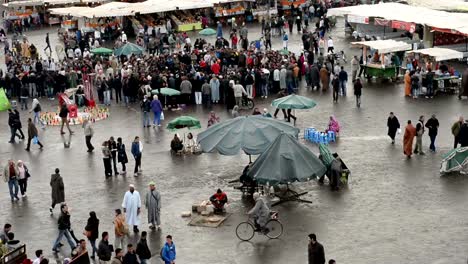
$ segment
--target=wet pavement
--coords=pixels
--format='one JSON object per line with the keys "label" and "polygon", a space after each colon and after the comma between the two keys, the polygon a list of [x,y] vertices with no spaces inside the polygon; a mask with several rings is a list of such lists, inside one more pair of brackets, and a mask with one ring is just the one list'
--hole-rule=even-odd
{"label": "wet pavement", "polygon": [[[251,206],[242,200],[240,193],[228,186],[228,181],[237,178],[248,161],[248,155],[227,156],[208,154],[181,157],[169,155],[169,146],[173,133],[164,129],[141,128],[141,115],[136,104],[130,109],[113,104],[109,119],[95,123],[93,142],[97,150],[91,154],[86,153],[83,131],[78,125],[71,128],[76,132],[71,138],[71,148],[64,148],[63,141],[70,137],[60,137],[58,127],[49,127],[39,135],[45,147],[41,152],[33,145],[31,152],[24,152],[24,142],[12,145],[7,143],[9,135],[6,112],[0,115],[0,159],[2,167],[9,158],[22,159],[29,167],[32,175],[29,181],[28,197],[14,203],[10,202],[7,185],[0,185],[0,224],[11,222],[17,238],[27,243],[29,253],[41,248],[53,259],[51,248],[57,233],[58,207],[53,216],[49,216],[50,196],[49,176],[56,167],[60,168],[65,184],[66,200],[71,208],[72,226],[76,234],[81,234],[90,210],[96,211],[101,224],[99,231],[109,231],[113,242],[113,211],[121,205],[123,197],[129,183],[134,183],[143,196],[148,182],[155,181],[163,199],[161,232],[150,232],[149,246],[154,256],[150,263],[159,263],[159,252],[165,235],[171,234],[177,247],[177,263],[307,263],[307,234],[316,233],[319,241],[324,245],[327,259],[334,258],[339,263],[465,263],[467,258],[468,213],[466,209],[468,178],[464,176],[440,177],[438,172],[442,155],[451,149],[452,139],[450,127],[460,113],[468,114],[467,102],[450,95],[416,100],[404,98],[403,84],[364,83],[361,109],[356,108],[351,86],[347,98],[340,97],[338,104],[332,104],[332,94],[300,89],[300,94],[313,98],[319,104],[314,109],[297,111],[297,126],[302,130],[306,127],[325,128],[329,115],[335,115],[342,125],[341,138],[330,148],[338,152],[352,172],[348,189],[332,193],[327,186],[318,186],[316,182],[294,184],[296,189],[310,191],[304,198],[312,200],[313,204],[286,203],[273,209],[280,211],[280,218],[285,228],[283,236],[276,241],[258,235],[250,242],[239,242],[235,235],[235,228],[240,221],[246,220],[245,213]],[[426,154],[407,160],[402,152],[402,135],[398,135],[394,146],[386,135],[386,119],[390,111],[394,111],[403,126],[409,118],[415,122],[420,115],[437,114],[440,124],[436,153],[429,153],[429,137],[425,135],[423,141]],[[127,167],[130,172],[134,164],[129,151],[132,139],[138,134],[143,139],[144,147],[142,163],[143,175],[137,178],[130,174],[105,180],[101,154],[99,150],[100,143],[111,136],[123,138],[130,161]],[[232,216],[219,228],[188,227],[188,220],[180,217],[181,212],[189,210],[193,202],[207,199],[219,186],[228,192]],[[341,22],[333,32],[336,50],[348,50],[348,40],[344,39],[343,26]],[[205,128],[209,111],[200,106],[191,108],[182,113],[197,116]],[[31,41],[43,49],[44,31],[31,33]],[[294,33],[289,43],[298,52],[301,43],[300,36]],[[255,100],[258,107],[271,109],[269,98]],[[230,116],[221,105],[213,108],[225,121]],[[56,103],[42,99],[44,109],[55,109]],[[146,211],[143,209],[141,230],[147,230]],[[183,112],[167,112],[165,123]],[[318,146],[304,142],[313,152],[318,153]],[[281,46],[281,39],[274,39],[274,49]],[[23,127],[29,114],[22,110]],[[249,35],[259,32],[259,27],[249,29]],[[63,253],[68,254],[68,245],[64,239]],[[359,50],[350,50],[348,58]]]}

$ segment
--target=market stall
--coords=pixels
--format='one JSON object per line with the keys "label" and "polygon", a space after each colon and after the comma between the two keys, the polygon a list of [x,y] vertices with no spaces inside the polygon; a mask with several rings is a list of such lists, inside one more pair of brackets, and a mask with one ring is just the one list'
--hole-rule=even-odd
{"label": "market stall", "polygon": [[423,80],[423,88],[428,86],[427,74],[428,70],[427,68],[431,68],[431,70],[435,70],[434,75],[432,79],[432,86],[436,95],[439,92],[453,92],[456,90],[458,90],[461,85],[461,80],[460,76],[456,75],[452,75],[448,72],[442,72],[438,66],[442,61],[454,60],[463,59],[463,53],[458,51],[444,48],[427,48],[429,49],[414,50],[407,52],[407,56],[409,60],[415,59],[420,62],[421,67],[423,70],[422,76]]}
{"label": "market stall", "polygon": [[411,44],[402,41],[388,40],[378,40],[374,41],[351,42],[352,46],[362,48],[362,52],[363,58],[366,58],[361,66],[364,70],[365,75],[369,81],[373,77],[385,79],[390,79],[394,80],[398,75],[400,67],[399,63],[396,62],[401,60],[394,59],[395,54],[392,53],[403,51],[411,50]]}
{"label": "market stall", "polygon": [[176,12],[172,15],[170,17],[177,31],[182,32],[190,31],[195,30],[200,30],[203,28],[202,25],[201,20],[197,14],[194,14],[186,10],[181,10],[177,11],[174,11]]}

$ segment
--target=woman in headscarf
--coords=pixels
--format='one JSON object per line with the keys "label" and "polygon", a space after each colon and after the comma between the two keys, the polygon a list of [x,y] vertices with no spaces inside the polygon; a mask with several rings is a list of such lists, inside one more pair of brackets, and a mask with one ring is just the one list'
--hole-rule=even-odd
{"label": "woman in headscarf", "polygon": [[28,178],[30,177],[29,171],[27,167],[22,160],[18,160],[17,164],[18,174],[17,179],[18,177],[18,182],[20,189],[22,197],[26,197],[27,185]]}
{"label": "woman in headscarf", "polygon": [[209,116],[208,123],[207,127],[209,127],[215,124],[220,122],[220,118],[217,116],[216,115],[214,111],[211,111]]}
{"label": "woman in headscarf", "polygon": [[403,141],[404,153],[407,157],[408,159],[411,158],[412,153],[413,149],[413,140],[416,134],[416,128],[412,125],[411,120],[408,120],[407,124],[408,124],[405,129],[405,131]]}
{"label": "woman in headscarf", "polygon": [[330,120],[329,120],[327,132],[330,131],[336,132],[334,133],[337,134],[340,132],[340,127],[339,123],[335,117],[334,116],[330,116]]}
{"label": "woman in headscarf", "polygon": [[40,119],[41,109],[42,111],[41,106],[39,100],[36,98],[34,98],[32,102],[31,111],[35,113],[34,114],[33,122],[35,125],[38,121],[42,126],[42,128],[45,128],[45,126],[44,122]]}
{"label": "woman in headscarf", "polygon": [[411,80],[410,71],[408,70],[406,70],[406,72],[404,76],[405,90],[405,96],[411,96]]}
{"label": "woman in headscarf", "polygon": [[92,255],[90,256],[93,260],[95,257],[95,255],[97,251],[96,242],[99,236],[99,229],[98,231],[99,225],[99,220],[96,215],[97,214],[93,211],[92,210],[89,214],[90,216],[87,221],[87,225],[85,227],[85,234],[89,241],[91,245],[92,249]]}

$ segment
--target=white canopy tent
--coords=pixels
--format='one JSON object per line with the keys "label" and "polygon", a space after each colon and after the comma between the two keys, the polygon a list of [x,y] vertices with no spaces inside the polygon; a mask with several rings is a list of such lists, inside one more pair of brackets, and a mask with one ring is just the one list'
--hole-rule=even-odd
{"label": "white canopy tent", "polygon": [[389,53],[394,52],[411,50],[412,48],[411,44],[401,41],[397,41],[389,39],[389,40],[364,41],[358,42],[352,42],[350,43],[354,46],[363,47],[368,47],[372,49],[377,50],[381,53]]}
{"label": "white canopy tent", "polygon": [[383,18],[389,20],[395,20],[425,25],[438,28],[451,30],[468,36],[468,14],[460,13],[452,13],[430,9],[429,8],[412,6],[403,4],[393,3],[379,3],[381,4],[369,5],[361,5],[329,9],[327,15],[330,16],[338,16],[351,15],[365,17],[374,17]]}
{"label": "white canopy tent", "polygon": [[428,49],[423,49],[410,51],[407,53],[419,53],[434,58],[435,61],[444,61],[454,59],[462,59],[463,57],[463,53],[455,50],[443,48],[426,48]]}

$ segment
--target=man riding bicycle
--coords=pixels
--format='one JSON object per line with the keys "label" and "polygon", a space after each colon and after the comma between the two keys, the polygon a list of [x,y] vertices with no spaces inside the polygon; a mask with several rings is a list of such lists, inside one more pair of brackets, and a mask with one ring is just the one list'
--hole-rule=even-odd
{"label": "man riding bicycle", "polygon": [[253,217],[255,225],[256,231],[261,231],[268,232],[268,230],[265,230],[265,226],[268,221],[269,219],[270,221],[270,210],[263,199],[261,198],[259,192],[254,192],[253,197],[255,201],[255,205],[247,214]]}

